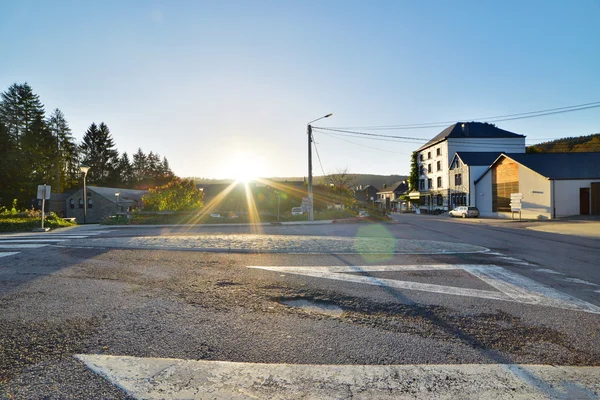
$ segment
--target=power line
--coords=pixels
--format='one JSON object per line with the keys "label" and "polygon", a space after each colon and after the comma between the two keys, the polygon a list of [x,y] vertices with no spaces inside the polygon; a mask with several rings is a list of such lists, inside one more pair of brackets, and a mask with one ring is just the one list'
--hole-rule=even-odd
{"label": "power line", "polygon": [[355,135],[360,135],[376,137],[382,137],[387,138],[400,139],[418,141],[428,141],[429,139],[416,138],[412,137],[399,136],[387,135],[378,134],[363,132],[353,131],[333,128],[317,127],[313,127],[313,129],[321,130],[344,133],[347,133]]}
{"label": "power line", "polygon": [[318,159],[323,175],[324,177],[325,175],[325,174],[321,160],[318,150],[316,141],[314,139],[314,133],[313,136],[313,141],[312,141],[314,145],[315,149]]}
{"label": "power line", "polygon": [[[473,118],[461,119],[461,121],[474,121],[497,122],[537,117],[556,114],[578,111],[583,110],[600,107],[600,101],[575,105],[542,110],[488,117]],[[458,122],[455,120],[453,121],[445,121],[426,123],[422,123],[398,125],[392,125],[341,127],[335,127],[339,129],[362,129],[381,130],[422,129],[440,127],[445,127],[449,124]]]}
{"label": "power line", "polygon": [[323,134],[330,137],[349,143],[362,147],[371,149],[385,152],[398,154],[407,155],[407,153],[398,152],[374,147],[368,146],[354,142],[338,137],[334,136],[334,134],[330,134],[325,132],[320,132]]}

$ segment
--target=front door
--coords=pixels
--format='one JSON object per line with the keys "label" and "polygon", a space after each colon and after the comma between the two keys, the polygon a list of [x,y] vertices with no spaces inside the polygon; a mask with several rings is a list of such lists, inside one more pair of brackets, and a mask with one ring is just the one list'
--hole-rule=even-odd
{"label": "front door", "polygon": [[580,215],[589,215],[590,209],[590,189],[588,188],[580,188]]}

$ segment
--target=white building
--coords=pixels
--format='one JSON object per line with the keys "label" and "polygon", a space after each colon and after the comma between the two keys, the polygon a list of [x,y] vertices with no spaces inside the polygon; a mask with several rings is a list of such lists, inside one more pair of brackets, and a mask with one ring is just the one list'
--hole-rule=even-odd
{"label": "white building", "polygon": [[[437,209],[447,210],[450,206],[449,164],[456,152],[488,152],[525,153],[525,136],[500,129],[491,124],[478,122],[459,122],[450,126],[417,150],[417,159],[419,170],[420,207],[422,211]],[[477,176],[472,176],[468,179],[475,180]]]}
{"label": "white building", "polygon": [[600,153],[595,153],[546,153],[524,154],[501,154],[475,183],[476,203],[481,215],[505,218],[511,218],[511,193],[522,193],[521,216],[526,219],[549,219],[577,215],[600,215]]}
{"label": "white building", "polygon": [[464,152],[460,151],[455,154],[450,163],[449,178],[449,193],[450,209],[459,206],[475,206],[476,201],[475,182],[502,153],[498,152]]}

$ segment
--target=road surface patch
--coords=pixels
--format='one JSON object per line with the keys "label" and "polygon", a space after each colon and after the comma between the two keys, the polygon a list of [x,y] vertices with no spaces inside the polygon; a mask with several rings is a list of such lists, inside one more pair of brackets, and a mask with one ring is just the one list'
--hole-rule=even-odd
{"label": "road surface patch", "polygon": [[572,398],[589,399],[596,398],[600,393],[600,367],[570,367],[538,365],[473,364],[459,365],[303,365],[248,363],[160,358],[141,358],[125,356],[95,355],[79,355],[74,356],[89,368],[123,390],[129,395],[139,399],[188,399],[192,398],[235,399],[258,398],[281,399],[299,398],[308,399],[406,399],[456,399]]}
{"label": "road surface patch", "polygon": [[[522,303],[600,314],[600,307],[581,300],[541,284],[533,280],[507,270],[499,266],[491,265],[449,264],[434,264],[430,265],[395,265],[373,266],[247,266],[251,268],[272,271],[280,274],[288,273],[326,279],[394,288],[421,291],[450,295],[473,297]],[[426,271],[429,270],[461,270],[465,271],[489,285],[496,290],[486,290],[398,280],[359,275],[355,273],[406,271]]]}
{"label": "road surface patch", "polygon": [[4,257],[14,255],[20,253],[18,252],[0,252],[0,257]]}

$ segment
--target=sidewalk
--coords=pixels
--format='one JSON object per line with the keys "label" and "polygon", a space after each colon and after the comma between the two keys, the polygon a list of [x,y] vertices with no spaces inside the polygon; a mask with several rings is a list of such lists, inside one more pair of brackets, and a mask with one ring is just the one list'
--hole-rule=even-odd
{"label": "sidewalk", "polygon": [[526,227],[526,229],[542,232],[553,233],[568,235],[580,236],[592,238],[600,238],[600,221],[565,221],[561,222],[549,222],[534,226]]}

